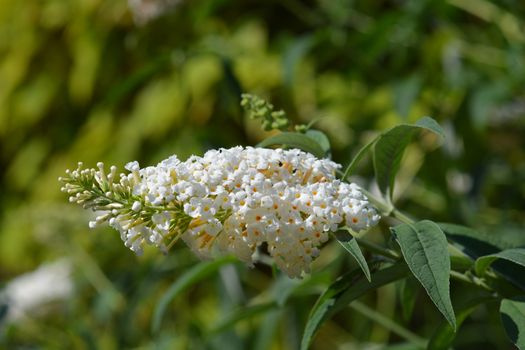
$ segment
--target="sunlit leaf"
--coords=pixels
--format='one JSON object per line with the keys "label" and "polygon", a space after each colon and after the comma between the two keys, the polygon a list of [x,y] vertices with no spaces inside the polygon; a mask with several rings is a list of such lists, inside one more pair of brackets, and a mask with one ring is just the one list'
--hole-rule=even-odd
{"label": "sunlit leaf", "polygon": [[391,228],[396,240],[399,244],[404,258],[413,274],[420,282],[435,305],[455,330],[456,327],[456,321],[450,298],[449,284],[450,272],[450,259],[448,251],[448,244],[445,235],[436,223],[426,220],[413,224],[402,224],[395,227]]}
{"label": "sunlit leaf", "polygon": [[380,135],[378,139],[374,144],[373,160],[376,178],[379,187],[382,193],[386,194],[391,198],[393,194],[394,183],[395,177],[399,169],[404,151],[410,142],[415,132],[419,129],[424,129],[432,132],[444,139],[444,132],[438,123],[430,117],[424,117],[413,124],[404,124],[396,126]]}
{"label": "sunlit leaf", "polygon": [[481,257],[476,260],[475,267],[476,273],[481,276],[486,270],[494,261],[498,259],[502,259],[510,261],[514,263],[525,267],[525,248],[515,248],[513,249],[505,250],[498,253],[486,256]]}
{"label": "sunlit leaf", "polygon": [[375,143],[379,138],[379,136],[378,136],[361,148],[353,159],[347,167],[342,178],[344,180],[348,177],[352,175],[355,170],[355,169],[361,160]]}
{"label": "sunlit leaf", "polygon": [[343,247],[356,261],[365,275],[368,281],[371,281],[371,277],[369,268],[365,258],[363,255],[361,250],[356,240],[350,233],[339,232],[334,235],[337,240]]}
{"label": "sunlit leaf", "polygon": [[291,132],[283,132],[268,138],[264,140],[257,145],[259,147],[265,147],[277,145],[281,145],[300,149],[306,152],[310,153],[318,158],[324,158],[325,153],[322,147],[318,143],[310,137],[306,135],[301,133]]}
{"label": "sunlit leaf", "polygon": [[316,141],[323,150],[325,152],[325,156],[329,156],[330,155],[331,147],[330,142],[326,134],[318,130],[310,129],[308,130],[307,130],[305,134],[309,137]]}

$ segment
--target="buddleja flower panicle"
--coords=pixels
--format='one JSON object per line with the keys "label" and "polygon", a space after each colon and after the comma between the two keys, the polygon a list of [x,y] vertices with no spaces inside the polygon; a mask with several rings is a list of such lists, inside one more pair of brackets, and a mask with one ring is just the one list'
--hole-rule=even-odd
{"label": "buddleja flower panicle", "polygon": [[137,162],[131,162],[126,165],[129,174],[121,174],[119,182],[115,182],[115,171],[113,166],[109,175],[105,176],[103,164],[99,164],[98,169],[77,169],[61,180],[65,183],[63,190],[71,195],[72,201],[102,213],[89,226],[93,226],[106,221],[120,232],[125,244],[139,254],[147,243],[167,251],[179,237],[201,258],[210,258],[217,254],[232,254],[248,264],[253,264],[257,248],[265,243],[276,264],[291,277],[297,277],[310,270],[310,264],[319,254],[321,245],[328,240],[328,233],[346,226],[358,232],[376,224],[379,219],[377,212],[369,203],[357,185],[345,183],[335,178],[335,172],[341,166],[327,159],[320,159],[296,149],[290,150],[234,147],[230,149],[210,150],[202,157],[193,156],[183,163],[175,155],[152,167],[141,168]]}

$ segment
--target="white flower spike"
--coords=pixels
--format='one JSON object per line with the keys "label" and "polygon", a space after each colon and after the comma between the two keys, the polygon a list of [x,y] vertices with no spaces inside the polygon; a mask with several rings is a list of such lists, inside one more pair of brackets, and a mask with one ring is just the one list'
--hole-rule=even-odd
{"label": "white flower spike", "polygon": [[291,277],[299,277],[310,270],[310,264],[319,254],[319,248],[328,238],[328,232],[346,226],[357,232],[367,229],[376,224],[380,217],[356,184],[345,183],[335,178],[335,171],[341,166],[327,159],[320,160],[309,154],[296,149],[291,150],[235,147],[230,149],[210,150],[202,157],[193,156],[183,163],[173,156],[154,166],[141,169],[136,161],[125,165],[130,174],[120,174],[120,182],[115,182],[115,168],[106,176],[103,165],[98,163],[98,169],[83,169],[80,163],[77,170],[66,172],[67,176],[60,180],[65,184],[62,190],[70,195],[70,200],[102,213],[90,223],[91,227],[106,221],[120,232],[125,245],[140,255],[145,244],[152,244],[166,252],[179,237],[201,258],[211,258],[214,251],[224,254],[233,254],[246,263],[252,264],[257,247],[265,243],[277,266]]}

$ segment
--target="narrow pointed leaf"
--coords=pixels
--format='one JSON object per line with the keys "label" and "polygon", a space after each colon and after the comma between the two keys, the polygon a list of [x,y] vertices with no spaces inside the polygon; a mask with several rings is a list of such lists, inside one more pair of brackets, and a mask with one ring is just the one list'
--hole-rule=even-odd
{"label": "narrow pointed leaf", "polygon": [[436,121],[429,117],[423,117],[414,124],[406,124],[398,125],[380,135],[378,140],[374,144],[373,160],[376,178],[379,187],[382,193],[386,194],[391,198],[393,194],[393,189],[395,177],[399,169],[401,161],[404,151],[410,142],[415,132],[419,129],[424,129],[432,132],[438,135],[443,139],[444,133],[442,129]]}
{"label": "narrow pointed leaf", "polygon": [[502,251],[498,253],[485,256],[481,257],[476,260],[475,267],[476,273],[481,276],[486,270],[495,260],[500,259],[506,260],[525,267],[525,248],[515,248]]}
{"label": "narrow pointed leaf", "polygon": [[356,261],[365,275],[368,281],[371,282],[371,277],[369,268],[365,258],[363,255],[361,250],[355,238],[349,233],[340,232],[333,235],[337,240],[346,251],[349,252]]}
{"label": "narrow pointed leaf", "polygon": [[431,221],[425,220],[412,225],[404,224],[391,228],[396,240],[400,246],[404,258],[413,274],[419,281],[424,288],[431,299],[439,310],[455,330],[456,326],[456,321],[450,298],[449,284],[450,272],[450,260],[446,237],[437,224]]}
{"label": "narrow pointed leaf", "polygon": [[155,307],[151,325],[152,332],[157,332],[160,328],[162,318],[170,302],[174,299],[181,293],[194,284],[206,278],[217,271],[223,265],[237,261],[234,257],[225,257],[212,261],[204,261],[194,266],[175,281],[159,300]]}
{"label": "narrow pointed leaf", "polygon": [[347,177],[351,176],[357,166],[361,160],[367,153],[375,143],[378,140],[379,136],[378,136],[361,148],[359,151],[347,167],[342,178],[343,182]]}
{"label": "narrow pointed leaf", "polygon": [[507,335],[512,342],[521,350],[525,350],[525,300],[509,299],[503,299],[500,306],[500,313],[503,325]]}
{"label": "narrow pointed leaf", "polygon": [[303,335],[301,345],[301,350],[307,350],[316,332],[325,321],[356,299],[363,295],[367,292],[407,276],[408,268],[403,262],[401,262],[381,270],[372,275],[372,283],[360,278],[360,270],[356,269],[342,276],[333,283],[319,298],[310,313]]}
{"label": "narrow pointed leaf", "polygon": [[283,132],[273,136],[272,136],[264,140],[257,145],[259,147],[265,147],[277,145],[282,145],[300,149],[313,155],[319,158],[324,158],[325,152],[318,142],[305,134],[293,132]]}

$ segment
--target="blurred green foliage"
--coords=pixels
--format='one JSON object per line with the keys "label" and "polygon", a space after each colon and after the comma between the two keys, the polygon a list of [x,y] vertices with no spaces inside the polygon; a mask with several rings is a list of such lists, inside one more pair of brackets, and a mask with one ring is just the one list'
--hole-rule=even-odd
{"label": "blurred green foliage", "polygon": [[[91,166],[100,160],[120,166],[133,159],[151,165],[176,152],[182,159],[210,148],[255,144],[268,135],[240,109],[241,92],[260,93],[300,124],[320,118],[315,126],[330,135],[334,160],[346,165],[357,150],[379,131],[398,123],[431,114],[447,131],[445,145],[437,150],[431,136],[411,146],[403,162],[394,198],[412,215],[468,225],[516,244],[525,244],[525,3],[520,0],[386,0],[248,1],[202,0],[184,1],[158,18],[142,26],[136,25],[125,0],[2,0],[0,10],[0,284],[57,257],[67,256],[75,263],[75,292],[68,301],[55,304],[46,315],[33,315],[18,323],[0,326],[0,346],[30,348],[120,349],[124,348],[209,349],[297,349],[305,318],[323,285],[354,264],[333,241],[323,251],[312,278],[294,282],[260,265],[253,269],[235,264],[179,295],[171,305],[158,334],[150,333],[151,314],[161,294],[197,260],[181,244],[167,257],[151,251],[139,258],[123,247],[117,233],[107,229],[88,230],[86,213],[67,203],[56,179],[80,160]],[[398,337],[357,312],[342,312],[322,328],[312,348],[329,350],[338,346],[361,349],[400,342]],[[488,304],[467,318],[455,346],[459,349],[503,348],[508,346],[493,305]],[[419,334],[430,336],[440,318],[426,298],[419,296],[413,317],[403,321],[395,305],[396,287],[386,286],[361,300],[383,314],[400,321]],[[216,328],[237,310],[264,303],[271,303],[241,322]],[[355,180],[367,186],[373,182],[371,161],[362,163]],[[298,285],[303,285],[283,304],[274,302],[281,292]],[[459,299],[465,294],[459,284],[453,291]],[[368,234],[383,241],[380,228]]]}

